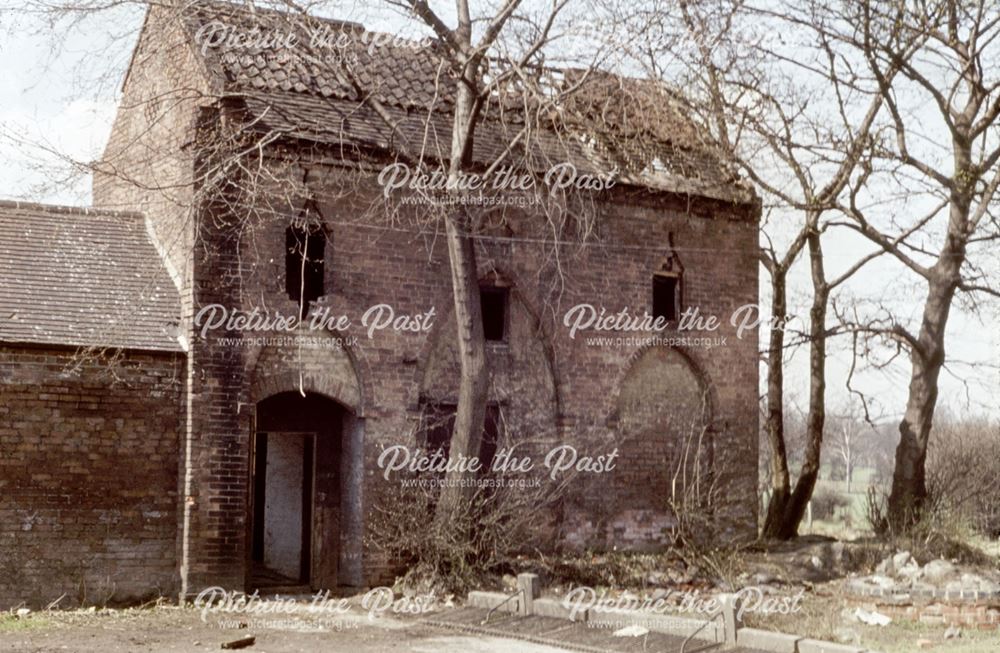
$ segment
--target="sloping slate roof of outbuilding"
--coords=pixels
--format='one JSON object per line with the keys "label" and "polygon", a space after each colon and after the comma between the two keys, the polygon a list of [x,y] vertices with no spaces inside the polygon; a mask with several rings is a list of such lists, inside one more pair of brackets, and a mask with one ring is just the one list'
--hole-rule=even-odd
{"label": "sloping slate roof of outbuilding", "polygon": [[140,214],[14,202],[0,202],[0,342],[45,344],[169,351],[182,351],[177,331],[181,310],[179,294],[147,232],[144,218]]}

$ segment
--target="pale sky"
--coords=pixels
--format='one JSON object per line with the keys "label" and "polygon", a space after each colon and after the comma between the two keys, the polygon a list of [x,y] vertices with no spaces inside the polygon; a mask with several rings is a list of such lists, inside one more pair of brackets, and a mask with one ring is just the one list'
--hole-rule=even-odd
{"label": "pale sky", "polygon": [[[122,75],[141,23],[142,9],[128,6],[57,32],[47,31],[41,21],[10,12],[17,0],[0,0],[0,156],[6,162],[0,170],[0,198],[87,206],[90,201],[90,177],[70,174],[72,166],[54,152],[82,162],[99,157],[114,117]],[[1000,316],[996,303],[985,305],[981,319],[958,303],[953,311],[946,338],[951,371],[943,373],[939,405],[952,413],[1000,415],[1000,338],[995,325]],[[923,285],[898,264],[885,259],[847,285],[846,292],[863,301],[884,303],[900,316],[917,318],[924,295]],[[909,362],[903,357],[883,371],[871,370],[860,361],[855,386],[878,400],[878,413],[891,420],[903,410],[909,376]],[[835,413],[849,400],[844,385],[851,358],[841,344],[832,343],[828,365],[828,404]],[[871,248],[858,237],[837,234],[824,239],[829,276],[855,260],[860,252]],[[360,22],[373,29],[398,32],[404,23],[400,17],[359,4],[343,18]],[[804,406],[808,387],[805,373],[806,349],[796,352],[787,373],[787,390]],[[792,311],[806,320],[809,285],[804,266],[798,265],[793,276]],[[762,302],[766,301],[766,275],[761,274]],[[405,30],[410,37],[419,35],[411,28]]]}

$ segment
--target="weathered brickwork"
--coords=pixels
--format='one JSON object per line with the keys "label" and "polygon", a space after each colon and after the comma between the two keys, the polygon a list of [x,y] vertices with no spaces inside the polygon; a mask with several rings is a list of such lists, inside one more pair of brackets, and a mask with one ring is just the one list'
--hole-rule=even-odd
{"label": "weathered brickwork", "polygon": [[0,351],[0,607],[5,609],[23,603],[36,608],[61,598],[59,606],[131,602],[176,593],[179,578],[177,565],[178,471],[181,357],[173,354],[130,354],[110,367],[106,361],[85,362],[77,366],[72,350],[2,347]]}
{"label": "weathered brickwork", "polygon": [[[482,240],[478,249],[483,278],[499,277],[512,287],[508,343],[489,345],[493,374],[492,399],[502,406],[512,438],[554,443],[572,443],[583,455],[620,441],[620,458],[614,473],[582,480],[564,513],[557,542],[576,547],[647,547],[661,545],[672,520],[667,507],[670,483],[687,428],[655,428],[658,422],[690,418],[692,403],[706,397],[705,421],[719,472],[725,474],[735,533],[752,533],[755,521],[753,491],[756,454],[756,339],[753,333],[739,340],[727,320],[735,307],[756,302],[755,222],[712,205],[691,213],[679,202],[650,205],[623,200],[610,206],[602,221],[603,240],[573,253],[571,269],[558,284],[552,258],[538,245]],[[369,214],[374,190],[323,202],[322,185],[316,187],[328,233],[326,294],[317,306],[350,318],[353,326],[338,336],[358,341],[345,350],[316,344],[265,347],[221,341],[242,335],[221,330],[191,336],[190,457],[181,461],[190,471],[187,591],[217,583],[241,587],[245,581],[248,446],[254,403],[278,392],[300,390],[332,397],[364,421],[365,484],[361,497],[375,495],[380,478],[374,461],[383,444],[411,443],[423,401],[454,402],[457,370],[447,257],[440,241],[431,245],[423,234],[382,229],[380,224],[351,223],[350,217]],[[212,303],[243,310],[270,308],[288,316],[297,310],[284,291],[284,232],[292,217],[278,215],[238,235],[205,217],[194,263],[193,312]],[[724,345],[675,351],[627,344],[587,345],[585,333],[572,340],[560,317],[578,302],[639,314],[650,309],[651,274],[673,253],[684,263],[684,304],[722,318],[724,325],[711,336],[727,337]],[[435,308],[434,328],[427,334],[380,330],[369,337],[361,323],[362,313],[375,304],[388,304],[399,314],[420,314]],[[368,550],[363,555],[365,582],[386,578],[394,566]]]}
{"label": "weathered brickwork", "polygon": [[[576,547],[647,547],[661,545],[672,521],[667,508],[671,478],[692,419],[705,397],[704,425],[724,483],[734,535],[753,533],[756,447],[756,335],[737,337],[727,318],[735,308],[756,301],[755,223],[716,206],[689,213],[667,203],[653,206],[624,202],[611,206],[603,219],[604,241],[576,252],[562,283],[554,283],[555,266],[540,246],[481,239],[478,252],[482,278],[498,277],[513,288],[508,342],[488,345],[493,381],[490,398],[502,406],[513,441],[532,439],[537,445],[571,443],[584,455],[620,441],[620,460],[614,473],[581,480],[580,491],[570,500],[557,542]],[[425,235],[351,220],[370,211],[374,189],[324,201],[322,185],[315,187],[329,240],[326,252],[326,293],[317,307],[351,319],[352,326],[337,336],[358,341],[344,350],[317,344],[270,347],[224,341],[242,334],[220,330],[193,336],[192,356],[198,372],[193,414],[198,452],[193,470],[197,495],[193,522],[191,587],[221,578],[238,585],[243,574],[247,448],[253,404],[273,393],[302,390],[332,397],[364,421],[365,483],[362,496],[375,496],[380,479],[375,459],[382,446],[399,443],[416,445],[413,436],[423,401],[455,402],[458,370],[448,264],[442,241],[430,244]],[[217,229],[218,220],[204,219],[203,244],[194,265],[196,308],[213,304],[294,314],[297,306],[284,292],[284,232],[292,217],[279,215],[257,221],[251,231]],[[672,252],[684,262],[684,303],[725,322],[714,335],[727,341],[710,349],[587,344],[583,333],[572,339],[560,319],[568,308],[581,302],[639,314],[650,309],[651,275]],[[375,304],[388,304],[399,314],[422,314],[434,307],[437,318],[429,334],[380,330],[369,336],[361,322],[362,313]],[[366,550],[364,578],[371,583],[386,576],[393,566]]]}
{"label": "weathered brickwork", "polygon": [[[192,142],[199,117],[218,98],[218,89],[213,87],[193,46],[167,8],[153,8],[148,15],[123,85],[123,97],[109,140],[93,178],[93,201],[95,206],[108,209],[130,206],[146,215],[150,233],[180,291],[182,334],[192,318],[192,260],[194,255],[196,227],[195,149]],[[186,522],[191,514],[197,517],[197,503],[191,494],[183,471],[209,467],[209,459],[201,456],[190,408],[197,399],[194,356],[187,356],[181,371],[180,437],[182,442],[177,462],[181,470],[178,533],[193,532]],[[182,579],[188,575],[187,561],[181,553],[185,546],[178,535],[178,552],[175,559]],[[205,538],[191,537],[195,553]],[[202,563],[192,564],[196,573]],[[233,578],[219,579],[236,583]]]}
{"label": "weathered brickwork", "polygon": [[94,173],[92,195],[94,206],[106,209],[125,209],[142,213],[146,216],[153,239],[182,293],[186,318],[190,309],[190,266],[194,243],[194,151],[192,140],[199,114],[217,99],[218,91],[203,72],[203,64],[175,20],[170,19],[164,10],[155,9],[149,13],[122,88],[123,97],[107,144]]}

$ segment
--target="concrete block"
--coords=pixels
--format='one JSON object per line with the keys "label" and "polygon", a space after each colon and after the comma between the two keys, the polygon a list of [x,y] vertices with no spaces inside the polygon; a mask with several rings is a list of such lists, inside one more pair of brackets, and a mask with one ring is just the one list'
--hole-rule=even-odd
{"label": "concrete block", "polygon": [[722,627],[724,641],[728,647],[735,647],[737,640],[737,630],[742,625],[738,616],[738,600],[735,594],[724,594],[719,597],[721,608],[723,628]]}
{"label": "concrete block", "polygon": [[864,649],[854,646],[816,640],[810,639],[803,639],[798,641],[798,653],[864,653]]}
{"label": "concrete block", "polygon": [[743,647],[760,649],[776,653],[797,653],[797,643],[803,638],[799,636],[751,628],[740,628],[737,633],[737,645]]}
{"label": "concrete block", "polygon": [[522,573],[517,575],[517,587],[522,593],[523,603],[520,612],[525,615],[534,615],[534,610],[533,603],[536,598],[540,597],[541,591],[541,583],[537,574],[529,573]]}
{"label": "concrete block", "polygon": [[651,631],[685,637],[695,633],[695,639],[716,642],[724,642],[724,634],[722,625],[717,619],[707,624],[702,620],[680,617],[667,614],[636,612],[600,611],[588,610],[586,620],[588,624],[596,625],[605,624],[616,629],[626,627],[630,625],[636,625],[646,628]]}
{"label": "concrete block", "polygon": [[[467,606],[489,610],[502,603],[507,599],[508,595],[496,592],[472,591],[468,594],[466,601]],[[521,605],[520,597],[509,599],[500,609],[500,611],[513,613],[520,611]]]}
{"label": "concrete block", "polygon": [[541,594],[541,582],[538,575],[533,573],[521,573],[517,575],[517,587],[524,590],[529,598],[539,598]]}
{"label": "concrete block", "polygon": [[575,615],[576,619],[572,619],[572,611],[564,605],[561,601],[554,599],[539,598],[534,600],[533,605],[535,615],[544,617],[557,618],[582,622],[586,620],[587,611],[582,611]]}

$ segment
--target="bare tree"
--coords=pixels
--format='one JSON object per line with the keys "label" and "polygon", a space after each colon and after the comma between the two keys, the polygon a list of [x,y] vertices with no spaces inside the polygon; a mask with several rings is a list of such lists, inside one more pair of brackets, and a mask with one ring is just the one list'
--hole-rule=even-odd
{"label": "bare tree", "polygon": [[[570,0],[555,0],[538,15],[519,0],[505,0],[499,8],[478,14],[468,0],[455,0],[455,26],[451,26],[424,0],[389,1],[390,5],[405,8],[434,34],[451,79],[441,82],[453,84],[452,128],[449,153],[441,158],[446,167],[450,208],[439,217],[444,224],[450,263],[458,348],[461,373],[458,384],[458,399],[450,450],[453,456],[478,457],[490,384],[480,300],[479,271],[474,236],[481,231],[486,215],[469,209],[470,203],[463,201],[463,176],[492,171],[511,155],[509,149],[487,165],[474,160],[475,132],[493,104],[503,105],[509,102],[521,105],[522,119],[534,112],[556,111],[565,104],[566,96],[578,90],[594,67],[585,67],[576,82],[553,91],[542,62],[544,53],[553,37],[553,25]],[[473,474],[456,466],[448,471],[447,483],[437,503],[436,519],[447,520],[474,495],[474,486],[461,482]],[[424,144],[405,144],[402,149],[409,160],[422,166],[434,164],[422,152]],[[392,128],[395,122],[367,94],[367,99]],[[528,117],[519,137],[535,127]],[[474,22],[484,25],[479,35],[474,33]],[[307,7],[296,7],[291,0],[284,1],[304,13]],[[421,145],[421,155],[411,148]]]}
{"label": "bare tree", "polygon": [[856,410],[849,408],[836,412],[830,421],[830,434],[827,440],[830,452],[837,458],[844,471],[845,490],[848,494],[852,492],[853,475],[857,465],[865,463],[869,439],[874,434],[871,426],[866,423],[862,414]]}
{"label": "bare tree", "polygon": [[[852,27],[828,31],[828,37],[853,48],[877,82],[890,119],[884,137],[877,140],[876,155],[887,164],[883,181],[915,196],[926,196],[929,213],[894,212],[895,224],[881,227],[875,203],[861,193],[851,193],[841,209],[850,217],[849,226],[895,257],[922,280],[927,289],[916,329],[895,318],[857,326],[866,333],[877,333],[908,353],[911,369],[908,396],[899,432],[889,510],[891,526],[902,529],[918,519],[928,492],[925,465],[938,395],[939,376],[946,362],[945,334],[955,297],[963,292],[973,303],[986,296],[999,296],[997,284],[977,261],[1000,237],[996,208],[1000,171],[1000,145],[995,132],[1000,123],[1000,75],[994,65],[1000,49],[1000,8],[994,2],[948,0],[912,5],[855,0],[829,10],[831,19],[845,21]],[[923,243],[902,243],[899,235],[920,227],[928,236]],[[933,219],[934,229],[923,228]]]}
{"label": "bare tree", "polygon": [[[698,102],[691,107],[763,193],[766,207],[800,216],[781,250],[775,245],[778,229],[765,229],[764,265],[771,277],[772,315],[779,326],[785,325],[789,271],[807,254],[812,287],[808,327],[797,342],[787,343],[788,328],[771,330],[768,346],[767,427],[772,453],[771,481],[774,492],[765,521],[764,536],[792,537],[818,474],[825,415],[825,363],[828,337],[844,330],[889,341],[910,356],[911,376],[906,410],[901,424],[889,513],[897,526],[916,519],[926,491],[923,468],[937,395],[938,377],[945,363],[944,334],[955,295],[964,292],[971,305],[998,292],[978,258],[997,237],[996,198],[1000,144],[994,134],[1000,112],[1000,85],[988,63],[995,59],[1000,18],[993,3],[944,0],[915,6],[855,0],[837,2],[753,3],[680,2],[669,11],[650,9],[667,28],[656,34],[661,40],[635,53],[638,59],[663,78],[680,78]],[[918,329],[909,328],[899,314],[869,316],[837,312],[840,327],[826,323],[832,292],[872,258],[886,252],[925,282],[927,293]],[[806,456],[793,490],[782,426],[783,363],[790,345],[809,345],[810,391]],[[823,233],[846,228],[866,237],[875,248],[829,279],[822,249]],[[786,34],[786,39],[768,39],[769,34]]]}
{"label": "bare tree", "polygon": [[[708,2],[679,2],[667,12],[655,10],[664,21],[666,12],[678,16],[672,28],[654,34],[659,40],[637,54],[653,74],[683,83],[692,107],[724,152],[762,193],[769,218],[763,223],[761,262],[769,277],[772,322],[765,351],[767,366],[765,422],[770,454],[771,494],[761,535],[786,540],[796,535],[819,475],[825,419],[827,340],[839,331],[827,318],[833,292],[883,251],[871,249],[830,276],[823,252],[823,236],[836,221],[838,205],[866,184],[872,153],[869,145],[885,103],[873,78],[860,78],[821,29],[799,28],[781,12],[749,5]],[[789,351],[801,345],[809,347],[809,390],[804,457],[793,484],[785,427],[785,368]],[[794,324],[788,302],[789,274],[805,257],[812,288],[808,324]],[[787,31],[795,26],[796,53],[791,57],[781,44],[755,34]],[[684,70],[679,81],[674,70],[678,62]],[[825,102],[815,103],[815,95],[822,94]],[[885,72],[891,81],[895,71]]]}

